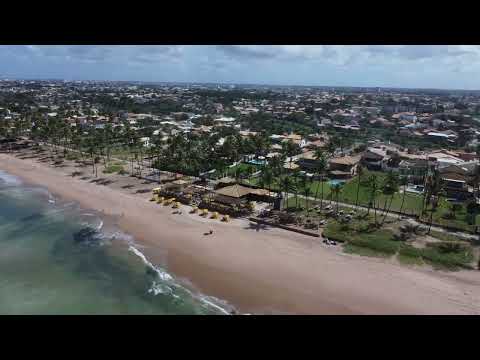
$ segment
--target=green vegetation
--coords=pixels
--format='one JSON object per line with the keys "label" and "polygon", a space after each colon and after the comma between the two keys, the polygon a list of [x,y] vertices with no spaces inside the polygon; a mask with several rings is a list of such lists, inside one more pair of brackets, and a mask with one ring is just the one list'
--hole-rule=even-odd
{"label": "green vegetation", "polygon": [[364,256],[383,257],[390,257],[398,253],[398,260],[404,264],[415,264],[419,265],[427,263],[438,269],[453,270],[457,270],[461,268],[469,267],[474,258],[471,246],[469,244],[456,241],[451,241],[447,240],[437,243],[428,243],[425,248],[417,248],[403,242],[394,240],[393,233],[390,229],[369,229],[366,221],[357,221],[352,224],[343,224],[337,221],[332,220],[327,226],[323,233],[325,237],[344,242],[344,251],[348,253],[356,254]]}
{"label": "green vegetation", "polygon": [[72,152],[69,152],[65,157],[65,159],[71,161],[79,159],[81,157],[77,154],[79,153]]}
{"label": "green vegetation", "polygon": [[436,268],[454,270],[468,266],[473,260],[473,254],[470,246],[462,245],[458,243],[449,243],[446,242],[442,243],[430,243],[426,248],[422,249],[421,255],[425,262],[429,263]]}
{"label": "green vegetation", "polygon": [[114,173],[119,173],[123,170],[124,170],[123,166],[121,164],[115,163],[116,164],[111,164],[106,167],[103,171],[103,173],[107,174]]}
{"label": "green vegetation", "polygon": [[[458,209],[455,213],[455,217],[453,218],[449,215],[451,212],[451,206],[449,202],[445,199],[441,199],[436,210],[433,215],[433,223],[436,224],[452,227],[460,230],[473,232],[475,227],[474,218],[470,217],[467,211],[465,204],[458,204]],[[471,225],[470,222],[473,222]]]}
{"label": "green vegetation", "polygon": [[398,259],[400,263],[407,265],[423,265],[424,263],[423,259],[422,258],[422,250],[409,245],[402,244],[402,245],[399,250],[397,258]]}
{"label": "green vegetation", "polygon": [[[250,175],[254,173],[260,169],[260,167],[256,165],[243,163],[241,163],[233,167],[229,168],[225,171],[225,175],[234,178],[239,178],[244,177],[248,178]],[[257,185],[258,183],[258,178],[254,178],[251,180],[256,180]],[[219,178],[221,174],[216,174],[217,178]]]}
{"label": "green vegetation", "polygon": [[368,221],[359,221],[354,224],[341,224],[340,222],[333,220],[328,224],[323,233],[324,236],[338,241],[346,243],[345,250],[348,252],[352,252],[361,248],[363,250],[368,249],[368,253],[374,256],[390,256],[395,254],[398,250],[400,243],[393,240],[393,231],[386,229],[382,229],[368,230]]}

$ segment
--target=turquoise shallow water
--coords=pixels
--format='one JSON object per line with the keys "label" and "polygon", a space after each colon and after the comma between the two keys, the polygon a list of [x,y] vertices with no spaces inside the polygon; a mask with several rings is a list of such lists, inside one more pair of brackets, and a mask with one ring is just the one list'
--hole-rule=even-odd
{"label": "turquoise shallow water", "polygon": [[18,179],[0,171],[0,314],[227,314],[227,306],[217,300],[189,291],[165,271],[150,264],[133,240],[112,225],[105,225],[103,220],[95,213],[81,209],[75,204],[54,199],[45,189],[23,185]]}

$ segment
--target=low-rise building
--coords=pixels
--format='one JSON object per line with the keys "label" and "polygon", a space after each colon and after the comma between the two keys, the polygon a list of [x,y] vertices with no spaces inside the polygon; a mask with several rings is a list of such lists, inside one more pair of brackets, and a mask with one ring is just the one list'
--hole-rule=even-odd
{"label": "low-rise building", "polygon": [[353,177],[356,173],[357,167],[360,161],[361,156],[343,156],[341,157],[337,157],[329,160],[328,165],[329,171],[329,175],[334,178],[343,178],[341,179]]}

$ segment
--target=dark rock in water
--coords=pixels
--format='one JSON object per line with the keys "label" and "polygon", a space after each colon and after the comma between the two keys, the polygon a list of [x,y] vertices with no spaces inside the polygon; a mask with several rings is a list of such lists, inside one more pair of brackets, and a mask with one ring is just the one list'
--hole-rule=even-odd
{"label": "dark rock in water", "polygon": [[97,234],[96,230],[95,230],[91,228],[84,228],[73,234],[74,241],[78,243],[87,243],[96,242],[99,240],[95,235]]}
{"label": "dark rock in water", "polygon": [[146,269],[146,274],[153,277],[156,277],[158,274],[156,270],[149,266],[147,266]]}
{"label": "dark rock in water", "polygon": [[20,220],[23,222],[33,221],[44,217],[44,215],[40,213],[36,213],[23,218]]}

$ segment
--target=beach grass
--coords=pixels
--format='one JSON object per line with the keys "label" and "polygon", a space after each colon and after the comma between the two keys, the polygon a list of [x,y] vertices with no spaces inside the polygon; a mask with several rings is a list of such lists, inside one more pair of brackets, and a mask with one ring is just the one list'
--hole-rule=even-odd
{"label": "beach grass", "polygon": [[[461,268],[468,268],[474,259],[472,248],[470,244],[463,242],[459,242],[458,239],[452,236],[443,236],[443,241],[438,243],[427,243],[426,248],[417,248],[403,242],[394,240],[392,231],[384,228],[380,229],[366,230],[365,224],[342,224],[333,220],[328,224],[323,233],[324,237],[344,242],[343,250],[347,253],[355,254],[363,256],[380,257],[387,258],[396,255],[400,263],[410,265],[421,265],[425,263],[432,265],[435,269],[450,270],[457,270]],[[453,239],[458,241],[451,241]]]}
{"label": "beach grass", "polygon": [[421,250],[421,255],[425,262],[429,263],[435,268],[449,270],[457,270],[460,268],[468,267],[474,258],[471,247],[467,245],[463,245],[453,247],[444,245],[447,243],[431,243],[427,245],[427,247]]}
{"label": "beach grass", "polygon": [[363,225],[356,226],[352,225],[342,224],[336,221],[330,221],[323,233],[325,237],[336,240],[341,242],[345,242],[344,251],[351,253],[356,253],[360,255],[373,256],[381,256],[385,257],[392,256],[398,251],[399,246],[399,242],[393,240],[393,232],[388,229],[377,229],[372,231],[360,230]]}

